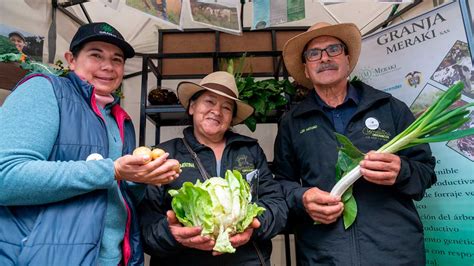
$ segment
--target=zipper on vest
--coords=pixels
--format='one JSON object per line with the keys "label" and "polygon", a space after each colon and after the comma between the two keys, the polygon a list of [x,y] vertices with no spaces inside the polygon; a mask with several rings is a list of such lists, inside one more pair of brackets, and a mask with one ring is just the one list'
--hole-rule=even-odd
{"label": "zipper on vest", "polygon": [[351,235],[351,240],[353,248],[351,249],[352,251],[352,260],[351,266],[352,265],[360,266],[359,248],[357,240],[357,238],[356,225],[355,227],[354,225],[350,227],[351,232],[350,237]]}

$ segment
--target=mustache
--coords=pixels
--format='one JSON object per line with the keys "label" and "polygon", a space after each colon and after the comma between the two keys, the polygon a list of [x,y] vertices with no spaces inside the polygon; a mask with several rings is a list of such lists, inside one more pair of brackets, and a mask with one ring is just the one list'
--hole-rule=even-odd
{"label": "mustache", "polygon": [[316,69],[317,73],[328,70],[338,70],[338,66],[337,64],[329,63],[324,63],[322,64]]}

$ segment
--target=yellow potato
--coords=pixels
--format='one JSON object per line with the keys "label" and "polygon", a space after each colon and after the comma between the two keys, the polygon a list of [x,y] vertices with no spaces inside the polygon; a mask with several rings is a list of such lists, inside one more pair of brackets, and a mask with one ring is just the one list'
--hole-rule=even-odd
{"label": "yellow potato", "polygon": [[172,162],[174,164],[172,168],[172,170],[173,170],[177,173],[181,173],[181,170],[179,161],[178,161],[174,159],[168,159],[168,161]]}
{"label": "yellow potato", "polygon": [[165,154],[165,151],[161,149],[157,148],[156,148],[151,151],[151,156],[152,160],[154,160]]}
{"label": "yellow potato", "polygon": [[145,146],[140,146],[133,151],[133,155],[148,155],[149,157],[149,159],[146,163],[150,162],[152,159],[152,153],[151,149]]}

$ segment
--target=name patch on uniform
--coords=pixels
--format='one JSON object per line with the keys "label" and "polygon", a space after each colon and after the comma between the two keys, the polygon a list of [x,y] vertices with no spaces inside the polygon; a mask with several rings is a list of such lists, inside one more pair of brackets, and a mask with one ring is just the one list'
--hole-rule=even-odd
{"label": "name patch on uniform", "polygon": [[193,162],[182,162],[180,165],[181,168],[195,168],[195,166]]}
{"label": "name patch on uniform", "polygon": [[312,125],[314,126],[310,126],[306,128],[302,129],[301,129],[299,133],[302,134],[304,133],[318,128],[318,125]]}

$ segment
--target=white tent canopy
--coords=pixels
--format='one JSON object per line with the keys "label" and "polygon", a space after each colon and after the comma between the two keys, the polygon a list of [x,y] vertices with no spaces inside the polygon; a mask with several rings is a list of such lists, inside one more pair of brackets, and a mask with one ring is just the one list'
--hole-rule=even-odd
{"label": "white tent canopy", "polygon": [[[126,5],[125,0],[120,1],[117,10],[107,6],[100,0],[95,0],[82,3],[92,22],[106,21],[118,29],[123,35],[126,40],[130,42],[137,52],[144,53],[156,53],[158,49],[158,29],[174,28],[171,25]],[[393,5],[384,3],[378,3],[372,0],[362,1],[354,1],[336,4],[323,5],[317,0],[305,0],[306,19],[284,24],[278,26],[310,25],[321,20],[332,23],[341,22],[353,22],[360,28],[363,33],[371,29],[383,20],[387,18]],[[52,0],[1,0],[0,5],[0,11],[1,23],[45,37],[44,62],[48,60],[48,33],[52,20]],[[67,49],[75,31],[79,25],[61,12],[56,11],[56,50],[55,59],[63,59],[63,54]],[[192,22],[186,0],[182,2],[184,7],[183,16],[183,29],[203,27]],[[252,18],[252,2],[246,1],[244,8],[244,27],[250,27]],[[75,5],[65,8],[82,21],[87,23],[87,18],[79,5]],[[136,71],[142,64],[127,64],[127,73]],[[408,5],[403,3],[398,10]],[[59,0],[59,4],[69,1]],[[233,0],[239,3],[240,0]]]}
{"label": "white tent canopy", "polygon": [[[45,37],[43,61],[48,62],[50,48],[48,38],[56,39],[54,61],[59,60],[65,61],[63,56],[79,24],[57,9],[56,16],[56,36],[53,31],[49,35],[53,12],[52,0],[1,0],[0,5],[0,23]],[[82,4],[92,22],[105,21],[116,27],[139,53],[156,53],[158,49],[158,30],[173,28],[169,24],[126,5],[126,0],[121,0],[117,9],[106,6],[102,0],[93,0]],[[379,3],[374,0],[368,0],[364,1],[354,0],[343,3],[324,5],[318,0],[305,0],[305,19],[279,25],[279,27],[292,26],[309,26],[320,21],[324,21],[332,23],[343,22],[353,22],[361,29],[362,33],[366,33],[385,20],[389,15],[393,5],[386,3]],[[124,91],[125,97],[122,104],[132,117],[138,132],[139,117],[141,77],[137,76],[124,81]],[[193,28],[202,28],[203,26],[193,23],[190,16],[188,0],[183,0],[182,20],[184,29]],[[126,74],[141,71],[142,61],[140,57],[136,57],[126,62]],[[252,11],[253,3],[245,0],[243,27],[250,27],[252,23]],[[413,9],[406,16],[411,17],[432,8],[433,1],[424,1]],[[80,5],[76,5],[65,8],[74,16],[87,23],[87,18]],[[149,74],[148,83],[148,88],[152,88],[156,83],[153,74]],[[148,124],[146,136],[154,136],[154,130],[153,125]],[[58,0],[58,3],[81,2],[77,0]],[[172,81],[167,87],[175,88],[176,81]],[[147,144],[153,144],[153,137],[147,138]],[[405,8],[409,4],[401,4],[398,10]],[[271,147],[273,141],[269,139],[268,144],[262,144]],[[233,0],[239,4],[241,0]]]}

